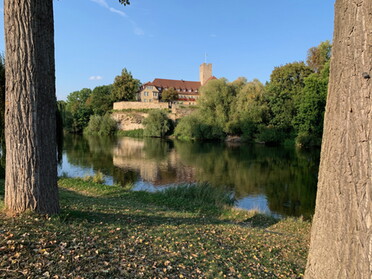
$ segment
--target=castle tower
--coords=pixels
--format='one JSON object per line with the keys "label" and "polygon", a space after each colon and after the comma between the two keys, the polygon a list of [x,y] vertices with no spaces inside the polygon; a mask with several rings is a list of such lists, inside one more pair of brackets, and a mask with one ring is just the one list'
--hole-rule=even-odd
{"label": "castle tower", "polygon": [[202,87],[208,80],[208,79],[212,77],[212,65],[211,63],[207,64],[208,63],[204,63],[200,65],[200,80]]}

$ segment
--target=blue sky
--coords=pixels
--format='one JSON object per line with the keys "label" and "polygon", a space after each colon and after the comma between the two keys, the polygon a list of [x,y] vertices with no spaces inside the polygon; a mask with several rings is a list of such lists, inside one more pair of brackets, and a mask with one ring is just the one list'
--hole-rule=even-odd
{"label": "blue sky", "polygon": [[[305,60],[308,49],[326,40],[332,40],[333,28],[333,0],[229,0],[131,0],[131,6],[122,6],[115,0],[54,0],[55,21],[57,99],[65,99],[69,93],[84,88],[93,88],[99,85],[110,84],[123,68],[127,68],[135,78],[145,82],[158,78],[181,79],[195,81],[199,80],[199,65],[204,62],[207,52],[207,62],[213,64],[213,74],[217,77],[224,77],[231,81],[243,75],[249,80],[257,78],[263,82],[268,81],[273,68],[290,62]],[[0,28],[0,50],[4,51],[4,39],[3,28]],[[0,0],[2,8],[4,0]]]}

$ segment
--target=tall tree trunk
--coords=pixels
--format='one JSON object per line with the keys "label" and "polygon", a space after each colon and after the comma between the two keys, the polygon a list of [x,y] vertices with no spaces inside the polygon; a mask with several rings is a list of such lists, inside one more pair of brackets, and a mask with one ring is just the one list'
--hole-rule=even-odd
{"label": "tall tree trunk", "polygon": [[335,9],[335,29],[332,53],[329,90],[326,110],[316,206],[311,236],[311,243],[305,278],[333,279],[348,278],[372,278],[372,87],[371,83],[372,69],[372,0],[336,0]]}
{"label": "tall tree trunk", "polygon": [[23,212],[27,210],[50,214],[59,212],[57,180],[56,135],[56,115],[54,43],[53,0],[4,0],[6,52],[6,106],[5,121],[6,145],[7,149],[6,162],[5,204],[8,211],[15,213]]}

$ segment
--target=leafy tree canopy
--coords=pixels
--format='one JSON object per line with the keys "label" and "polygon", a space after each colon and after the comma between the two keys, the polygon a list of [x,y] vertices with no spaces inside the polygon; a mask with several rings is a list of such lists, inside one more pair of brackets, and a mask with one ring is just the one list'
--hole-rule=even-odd
{"label": "leafy tree canopy", "polygon": [[222,129],[226,133],[230,132],[229,126],[230,119],[231,105],[234,101],[236,91],[232,85],[228,83],[226,79],[220,79],[216,80],[212,80],[210,81],[200,89],[200,94],[201,96],[199,100],[199,111],[206,124],[215,127],[219,130]]}
{"label": "leafy tree canopy", "polygon": [[143,121],[144,129],[144,136],[151,137],[164,137],[171,129],[171,124],[169,119],[167,115],[164,111],[158,110],[151,110],[147,118]]}
{"label": "leafy tree canopy", "polygon": [[113,99],[112,93],[113,87],[112,85],[102,85],[104,86],[99,86],[93,89],[93,90],[88,102],[90,105],[92,109],[94,114],[103,115],[112,109]]}
{"label": "leafy tree canopy", "polygon": [[170,102],[176,101],[178,98],[178,92],[173,88],[169,88],[165,90],[162,93],[162,97],[161,97],[163,101]]}
{"label": "leafy tree canopy", "polygon": [[119,76],[116,76],[114,81],[112,90],[113,100],[114,102],[119,101],[125,101],[134,100],[135,98],[135,94],[139,91],[141,84],[139,80],[138,79],[134,79],[131,73],[125,68],[124,68]]}
{"label": "leafy tree canopy", "polygon": [[317,73],[321,72],[326,63],[330,60],[331,56],[331,52],[332,46],[328,40],[324,42],[321,42],[317,47],[313,47],[308,50],[307,59],[307,64],[313,71]]}
{"label": "leafy tree canopy", "polygon": [[281,129],[284,129],[288,132],[292,127],[292,120],[296,113],[297,103],[301,101],[300,95],[305,85],[304,79],[313,72],[304,62],[294,62],[275,68],[272,73],[270,78],[270,82],[267,87],[267,99],[271,115],[271,124]]}

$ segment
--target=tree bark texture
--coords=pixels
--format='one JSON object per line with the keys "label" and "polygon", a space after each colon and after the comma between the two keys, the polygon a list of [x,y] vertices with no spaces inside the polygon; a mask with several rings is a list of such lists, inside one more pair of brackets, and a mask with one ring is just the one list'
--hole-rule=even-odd
{"label": "tree bark texture", "polygon": [[4,11],[6,50],[6,90],[5,127],[7,152],[6,159],[5,204],[10,213],[19,213],[28,210],[50,214],[59,213],[57,180],[56,135],[56,115],[54,42],[53,0],[4,0]]}
{"label": "tree bark texture", "polygon": [[330,79],[325,118],[315,215],[313,219],[310,250],[306,269],[305,278],[333,279],[372,278],[372,99],[372,0],[336,0],[335,7],[335,28],[332,52]]}

